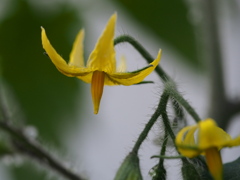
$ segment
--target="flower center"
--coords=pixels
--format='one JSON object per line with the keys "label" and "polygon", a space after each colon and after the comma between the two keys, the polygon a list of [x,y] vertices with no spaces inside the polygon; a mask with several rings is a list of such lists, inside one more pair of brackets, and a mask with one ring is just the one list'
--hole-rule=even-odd
{"label": "flower center", "polygon": [[102,96],[104,84],[105,73],[102,71],[94,71],[92,77],[91,88],[92,98],[94,109],[94,114],[97,114],[99,109],[100,101]]}

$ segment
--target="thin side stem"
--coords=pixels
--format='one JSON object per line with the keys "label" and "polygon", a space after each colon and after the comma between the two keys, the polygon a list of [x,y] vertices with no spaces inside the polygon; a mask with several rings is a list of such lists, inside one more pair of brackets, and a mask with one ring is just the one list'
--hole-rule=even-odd
{"label": "thin side stem", "polygon": [[[156,176],[152,179],[155,180],[165,180],[166,178],[166,171],[164,165],[164,158],[160,158],[159,161],[156,172]],[[160,155],[159,157],[163,157],[165,154],[167,146],[168,138],[168,133],[165,127],[164,141],[162,145],[162,146],[161,150]]]}
{"label": "thin side stem", "polygon": [[176,159],[180,159],[186,157],[181,155],[175,156],[169,156],[159,155],[161,156],[157,155],[153,155],[155,156],[151,156],[151,158],[156,158],[169,159],[174,159],[172,160]]}
{"label": "thin side stem", "polygon": [[[165,128],[173,141],[174,143],[175,141],[175,135],[173,131],[172,130],[171,126],[169,122],[170,122],[168,117],[167,112],[166,110],[167,106],[163,106],[162,109],[162,115],[161,113],[163,121]],[[164,96],[168,101],[169,97],[168,91],[165,91],[162,96]]]}

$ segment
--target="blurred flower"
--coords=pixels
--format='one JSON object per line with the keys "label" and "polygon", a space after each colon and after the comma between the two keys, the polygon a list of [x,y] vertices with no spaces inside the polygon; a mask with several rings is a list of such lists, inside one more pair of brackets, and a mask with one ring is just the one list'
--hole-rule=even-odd
{"label": "blurred flower", "polygon": [[126,65],[124,61],[121,62],[118,68],[116,68],[116,62],[114,46],[114,33],[117,16],[116,12],[110,18],[107,24],[105,29],[96,44],[94,49],[91,53],[87,62],[86,66],[84,65],[83,52],[83,45],[84,31],[82,30],[80,31],[75,40],[68,64],[66,62],[55,50],[50,43],[46,35],[44,28],[42,26],[42,41],[43,47],[50,58],[58,70],[65,75],[72,77],[76,77],[87,83],[91,83],[91,89],[92,97],[94,108],[94,113],[97,114],[99,109],[100,101],[102,96],[103,90],[103,85],[127,85],[125,86],[136,84],[140,82],[148,75],[152,72],[159,63],[161,54],[161,50],[160,49],[156,59],[146,67],[136,71],[132,72],[124,72],[126,69]]}
{"label": "blurred flower", "polygon": [[215,180],[222,180],[222,163],[221,156],[219,150],[224,147],[229,147],[236,146],[240,145],[240,136],[234,139],[232,139],[230,135],[216,125],[216,123],[211,119],[209,118],[200,122],[196,125],[192,126],[188,126],[182,129],[177,135],[175,142],[178,148],[178,151],[183,155],[187,157],[192,158],[201,154],[205,155],[209,170]]}

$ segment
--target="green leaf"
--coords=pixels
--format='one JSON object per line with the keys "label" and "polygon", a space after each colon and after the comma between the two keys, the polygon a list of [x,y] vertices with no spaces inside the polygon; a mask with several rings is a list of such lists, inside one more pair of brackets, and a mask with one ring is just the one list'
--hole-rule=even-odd
{"label": "green leaf", "polygon": [[[47,139],[58,143],[59,139],[59,134],[56,130],[63,121],[73,123],[74,113],[78,109],[74,108],[77,93],[80,91],[76,78],[70,78],[63,75],[57,70],[48,57],[43,54],[44,52],[41,42],[41,33],[40,26],[44,26],[49,36],[57,50],[67,59],[74,39],[67,39],[68,34],[73,23],[77,21],[75,13],[76,11],[65,5],[58,8],[62,10],[54,14],[45,14],[44,16],[36,11],[27,3],[29,1],[19,1],[21,2],[16,4],[16,9],[13,14],[2,22],[0,28],[0,49],[2,76],[8,84],[20,105],[21,109],[27,120],[26,124],[36,126],[40,135]],[[17,118],[19,114],[15,114],[14,118]],[[62,117],[68,117],[67,119]],[[76,35],[78,30],[76,30]]]}
{"label": "green leaf", "polygon": [[13,151],[11,146],[5,141],[1,139],[0,142],[0,158],[1,158],[7,155],[13,155],[14,153],[14,151]]}
{"label": "green leaf", "polygon": [[199,65],[198,61],[196,40],[194,27],[189,20],[189,10],[184,0],[173,1],[159,0],[153,0],[149,1],[143,0],[118,0],[119,3],[130,13],[135,17],[138,22],[150,29],[155,33],[163,40],[170,44],[172,46],[181,54],[186,58],[190,64],[195,65]]}
{"label": "green leaf", "polygon": [[224,180],[239,180],[240,178],[240,157],[234,161],[227,163],[225,163],[223,167],[224,171]]}

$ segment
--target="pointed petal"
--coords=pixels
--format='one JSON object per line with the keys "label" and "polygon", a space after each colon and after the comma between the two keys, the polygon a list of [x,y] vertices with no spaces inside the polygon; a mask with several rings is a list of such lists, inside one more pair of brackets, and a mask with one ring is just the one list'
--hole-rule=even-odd
{"label": "pointed petal", "polygon": [[190,129],[189,130],[186,135],[184,141],[185,144],[187,144],[191,146],[192,144],[192,146],[196,146],[196,141],[195,140],[194,133],[196,132],[197,128],[197,126],[195,126]]}
{"label": "pointed petal", "polygon": [[71,50],[70,56],[70,60],[68,64],[69,66],[84,67],[83,49],[84,30],[83,29],[81,30],[80,30],[77,36],[73,45],[72,52]]}
{"label": "pointed petal", "polygon": [[68,66],[65,61],[55,50],[50,43],[46,35],[45,29],[42,27],[41,26],[42,31],[42,35],[41,33],[42,39],[42,43],[43,47],[45,50],[47,54],[52,61],[56,67],[64,71],[64,70],[68,70]]}
{"label": "pointed petal", "polygon": [[66,62],[56,51],[52,46],[49,41],[46,34],[45,29],[42,27],[41,26],[42,31],[41,36],[42,40],[42,44],[44,49],[53,63],[60,72],[67,76],[71,76],[69,77],[76,76],[80,76],[85,75],[92,72],[90,71],[92,70],[85,68],[81,68],[73,66],[69,66]]}
{"label": "pointed petal", "polygon": [[180,144],[187,144],[185,141],[185,139],[188,133],[191,132],[192,129],[196,130],[197,125],[196,127],[196,125],[192,126],[189,126],[185,127],[179,131],[176,137],[175,141],[177,145]]}
{"label": "pointed petal", "polygon": [[233,139],[232,138],[232,142],[231,140],[227,145],[229,147],[235,146],[239,146],[240,144],[240,136],[237,137]]}
{"label": "pointed petal", "polygon": [[91,68],[94,71],[98,70],[99,71],[103,71],[107,73],[111,73],[115,72],[116,66],[115,54],[114,45],[114,33],[117,16],[116,12],[115,14],[112,15],[107,24],[105,29],[96,44],[94,49],[90,55],[87,63],[87,67]]}
{"label": "pointed petal", "polygon": [[136,84],[140,82],[154,70],[158,64],[160,60],[161,56],[161,50],[159,50],[157,58],[148,66],[140,70],[134,72],[126,73],[120,73],[122,72],[117,73],[107,74],[107,76],[109,79],[109,81],[105,81],[105,84],[108,85],[127,85],[125,86]]}
{"label": "pointed petal", "polygon": [[222,129],[216,126],[216,123],[210,118],[203,121],[199,122],[198,127],[199,125],[199,134],[198,136],[199,140],[198,147],[202,149],[205,149],[213,147],[218,147],[218,149],[220,149],[230,142],[231,142],[232,139],[230,135],[228,134]]}
{"label": "pointed petal", "polygon": [[97,114],[99,110],[100,103],[103,91],[104,85],[104,83],[105,73],[101,71],[95,71],[94,73],[93,71],[92,79],[91,88],[92,98],[94,109],[94,114]]}

